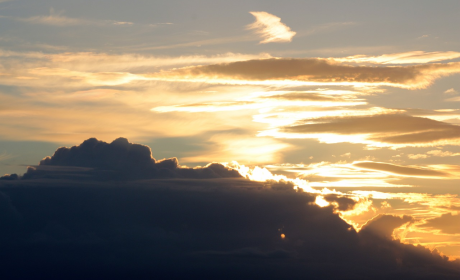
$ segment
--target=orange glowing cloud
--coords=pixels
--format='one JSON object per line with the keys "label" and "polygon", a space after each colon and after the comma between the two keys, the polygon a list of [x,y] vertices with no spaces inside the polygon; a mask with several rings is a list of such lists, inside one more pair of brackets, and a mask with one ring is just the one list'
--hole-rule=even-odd
{"label": "orange glowing cloud", "polygon": [[446,213],[439,217],[434,218],[430,219],[427,219],[425,223],[421,225],[419,225],[419,227],[424,228],[431,228],[438,229],[440,232],[448,234],[460,234],[460,215],[458,214]]}

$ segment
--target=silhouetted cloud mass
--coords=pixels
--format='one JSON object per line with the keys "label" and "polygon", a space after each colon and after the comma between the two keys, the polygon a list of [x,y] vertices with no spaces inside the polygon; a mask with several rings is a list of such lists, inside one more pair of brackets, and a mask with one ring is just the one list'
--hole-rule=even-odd
{"label": "silhouetted cloud mass", "polygon": [[361,235],[365,235],[368,234],[383,237],[381,238],[391,239],[394,230],[400,227],[405,224],[413,222],[415,220],[410,216],[405,215],[400,217],[392,215],[386,215],[380,214],[367,222],[362,228],[360,232]]}
{"label": "silhouetted cloud mass", "polygon": [[[432,279],[457,279],[460,274],[460,263],[449,261],[438,253],[421,246],[405,245],[391,238],[394,229],[414,220],[409,216],[378,216],[367,223],[359,233],[338,216],[334,205],[321,208],[314,203],[317,195],[295,190],[292,183],[280,181],[256,182],[234,175],[233,171],[219,164],[212,164],[198,170],[179,167],[176,159],[157,161],[150,157],[150,148],[118,139],[109,144],[90,138],[80,146],[59,149],[52,157],[45,158],[34,171],[28,171],[21,180],[0,180],[0,259],[2,263],[4,279],[70,279],[303,279]],[[353,209],[356,203],[348,198],[335,195],[326,195],[325,200],[337,203],[343,211]],[[80,176],[94,176],[94,171],[122,172],[122,168],[127,170],[121,181],[112,176],[100,176],[95,180],[79,180]],[[123,180],[134,174],[146,179],[145,174],[156,174],[153,178],[142,180]],[[155,170],[169,170],[174,177],[158,177]],[[149,173],[131,173],[144,167]]]}
{"label": "silhouetted cloud mass", "polygon": [[20,177],[16,174],[7,174],[5,175],[0,177],[0,180],[18,180],[19,178]]}
{"label": "silhouetted cloud mass", "polygon": [[70,177],[84,179],[99,179],[106,180],[111,179],[116,180],[120,179],[127,180],[149,179],[156,178],[209,178],[242,177],[236,170],[232,170],[218,163],[213,163],[201,168],[189,168],[180,166],[177,158],[172,158],[160,160],[155,160],[152,156],[151,149],[147,146],[131,143],[125,138],[119,138],[110,143],[103,142],[91,137],[78,146],[74,146],[70,148],[64,147],[59,148],[53,155],[42,160],[38,166],[30,167],[24,175],[24,179],[57,177],[64,178]]}

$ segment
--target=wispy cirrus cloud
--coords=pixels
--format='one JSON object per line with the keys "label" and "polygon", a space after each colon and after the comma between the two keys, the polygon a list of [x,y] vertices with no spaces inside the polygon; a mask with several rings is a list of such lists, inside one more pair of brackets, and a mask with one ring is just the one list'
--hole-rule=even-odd
{"label": "wispy cirrus cloud", "polygon": [[51,7],[49,15],[41,15],[23,18],[19,17],[2,16],[0,17],[11,19],[16,21],[29,23],[33,24],[37,24],[55,26],[70,26],[93,25],[132,25],[135,23],[126,21],[106,20],[96,20],[81,18],[76,18],[68,17],[64,15],[64,11],[56,11]]}
{"label": "wispy cirrus cloud", "polygon": [[280,18],[276,16],[266,12],[261,11],[259,12],[249,12],[256,18],[255,22],[247,26],[247,29],[252,29],[263,38],[260,42],[261,44],[275,42],[291,42],[293,37],[295,36],[296,32],[292,31],[288,26],[281,22]]}
{"label": "wispy cirrus cloud", "polygon": [[79,86],[90,85],[116,85],[125,84],[135,81],[151,80],[144,75],[155,69],[169,69],[173,67],[182,67],[186,65],[212,64],[226,62],[231,62],[259,58],[268,58],[269,54],[263,53],[254,55],[250,54],[226,53],[209,56],[201,55],[194,55],[173,57],[130,54],[114,54],[87,52],[70,52],[50,54],[39,52],[25,52],[5,51],[0,49],[0,57],[2,61],[0,65],[0,83],[20,86],[22,85],[38,87],[54,84],[56,80],[67,79],[66,85],[73,87],[78,80]]}
{"label": "wispy cirrus cloud", "polygon": [[250,96],[234,101],[225,101],[185,104],[169,106],[161,106],[152,108],[152,111],[159,112],[208,112],[231,111],[246,109],[253,109],[270,110],[274,108],[303,108],[321,108],[364,105],[367,104],[364,100],[356,97],[354,92],[343,92],[340,96],[328,95],[328,90],[322,93],[313,91],[297,92],[282,91],[278,92],[274,92],[254,93]]}
{"label": "wispy cirrus cloud", "polygon": [[5,153],[1,153],[0,156],[0,161],[1,161],[12,158],[13,157],[11,154]]}
{"label": "wispy cirrus cloud", "polygon": [[454,88],[451,88],[445,91],[444,90],[444,94],[454,95],[458,93]]}

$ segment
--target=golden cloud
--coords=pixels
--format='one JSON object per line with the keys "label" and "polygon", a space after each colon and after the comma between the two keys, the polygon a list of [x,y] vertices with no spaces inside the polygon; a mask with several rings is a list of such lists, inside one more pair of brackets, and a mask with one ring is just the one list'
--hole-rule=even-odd
{"label": "golden cloud", "polygon": [[[386,146],[408,146],[412,145],[417,146],[431,145],[435,143],[442,144],[451,144],[456,145],[460,144],[460,126],[422,117],[416,117],[405,114],[397,113],[390,113],[377,115],[359,116],[325,117],[313,119],[308,119],[291,126],[286,126],[279,129],[279,137],[289,137],[289,133],[298,138],[321,138],[321,134],[328,135],[359,136],[362,143]],[[359,142],[360,140],[355,137],[353,139]]]}
{"label": "golden cloud", "polygon": [[442,171],[427,169],[426,168],[402,166],[393,164],[378,162],[354,162],[353,166],[364,169],[368,169],[373,170],[385,172],[397,175],[415,177],[449,177],[450,174]]}
{"label": "golden cloud", "polygon": [[411,66],[354,66],[333,62],[329,60],[310,58],[306,59],[288,58],[271,58],[210,65],[189,67],[155,73],[151,74],[151,78],[171,80],[208,82],[217,83],[259,83],[263,82],[267,84],[271,83],[288,85],[293,83],[298,84],[306,83],[319,84],[360,85],[364,84],[377,85],[384,85],[408,88],[424,88],[431,84],[435,79],[460,72],[460,62],[443,63]]}

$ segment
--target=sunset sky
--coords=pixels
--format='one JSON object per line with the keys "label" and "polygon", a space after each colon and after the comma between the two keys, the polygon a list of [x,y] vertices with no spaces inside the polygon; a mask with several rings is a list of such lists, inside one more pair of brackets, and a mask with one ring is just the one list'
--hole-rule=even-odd
{"label": "sunset sky", "polygon": [[0,0],[0,175],[16,173],[20,175],[62,146],[71,147],[93,137],[109,143],[120,137],[150,147],[155,160],[176,157],[181,166],[196,167],[215,162],[234,168],[252,181],[282,180],[315,195],[317,205],[325,207],[338,202],[327,201],[327,195],[334,194],[352,199],[356,204],[353,209],[335,209],[336,213],[358,231],[370,220],[380,214],[404,217],[405,221],[392,232],[392,238],[407,244],[414,244],[437,250],[452,260],[460,257],[460,31],[460,2],[456,0],[359,1],[355,0],[300,1],[140,0],[120,1]]}

